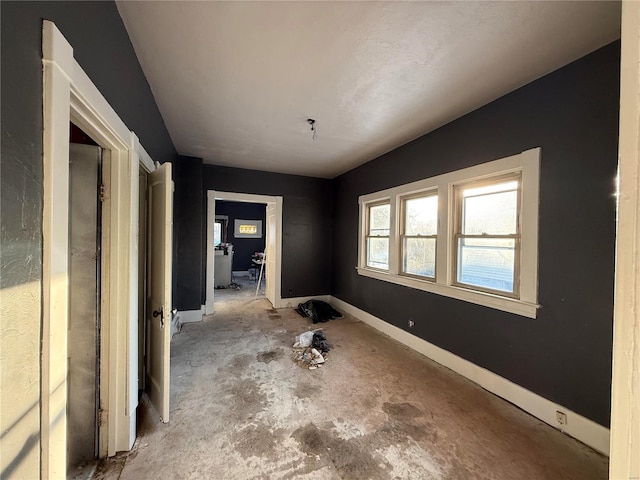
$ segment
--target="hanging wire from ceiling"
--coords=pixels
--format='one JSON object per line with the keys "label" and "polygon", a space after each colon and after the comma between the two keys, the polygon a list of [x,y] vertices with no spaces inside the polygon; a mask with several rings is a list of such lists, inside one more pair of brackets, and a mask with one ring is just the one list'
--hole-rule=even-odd
{"label": "hanging wire from ceiling", "polygon": [[316,122],[316,120],[311,118],[307,118],[307,123],[309,123],[312,133],[313,131],[312,138],[314,140],[316,140],[317,136],[317,128],[315,124]]}

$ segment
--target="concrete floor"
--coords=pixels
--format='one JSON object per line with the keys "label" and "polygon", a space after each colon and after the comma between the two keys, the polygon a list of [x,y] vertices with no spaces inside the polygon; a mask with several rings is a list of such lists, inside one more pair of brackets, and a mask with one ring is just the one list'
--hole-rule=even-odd
{"label": "concrete floor", "polygon": [[96,478],[145,479],[397,479],[506,480],[527,479],[574,480],[607,479],[608,459],[445,368],[438,365],[350,316],[321,325],[333,347],[323,368],[310,371],[294,364],[291,355],[294,336],[315,326],[291,309],[273,310],[266,299],[232,295],[216,305],[216,313],[198,324],[186,324],[171,344],[171,423],[161,425],[153,408],[140,406],[140,435],[132,452],[108,461]]}
{"label": "concrete floor", "polygon": [[232,285],[239,285],[239,289],[230,288],[220,289],[216,289],[214,292],[214,305],[217,307],[219,303],[224,303],[229,301],[246,300],[256,298],[256,292],[257,294],[257,298],[263,298],[265,295],[266,279],[262,278],[258,287],[258,278],[251,278],[246,275],[240,275],[234,272]]}

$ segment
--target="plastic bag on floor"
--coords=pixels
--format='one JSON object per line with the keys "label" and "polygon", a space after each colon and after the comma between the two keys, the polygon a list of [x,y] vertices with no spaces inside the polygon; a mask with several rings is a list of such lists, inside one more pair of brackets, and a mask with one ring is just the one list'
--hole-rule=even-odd
{"label": "plastic bag on floor", "polygon": [[307,331],[309,332],[305,332],[300,335],[296,337],[296,341],[294,344],[294,348],[303,348],[310,347],[313,341],[314,337],[314,332],[312,331]]}

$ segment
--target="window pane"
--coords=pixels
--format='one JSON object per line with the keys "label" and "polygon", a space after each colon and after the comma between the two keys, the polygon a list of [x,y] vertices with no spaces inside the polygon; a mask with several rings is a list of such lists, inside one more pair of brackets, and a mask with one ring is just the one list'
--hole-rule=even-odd
{"label": "window pane", "polygon": [[404,201],[405,223],[405,234],[410,236],[417,235],[435,235],[437,232],[437,196],[432,195],[427,197],[421,197],[408,199]]}
{"label": "window pane", "polygon": [[458,255],[457,282],[489,289],[513,293],[514,287],[515,243],[515,239],[479,239],[459,239],[458,248]]}
{"label": "window pane", "polygon": [[431,277],[435,277],[435,256],[436,238],[405,238],[403,248],[403,272],[410,274]]}
{"label": "window pane", "polygon": [[214,246],[219,245],[221,242],[222,226],[221,222],[215,222],[214,225]]}
{"label": "window pane", "polygon": [[494,235],[517,234],[517,182],[509,182],[491,187],[510,186],[516,188],[506,191],[471,196],[470,193],[481,191],[489,187],[470,189],[463,191],[463,216],[462,233],[468,235],[478,235],[485,234]]}
{"label": "window pane", "polygon": [[367,238],[367,266],[388,270],[389,248],[389,239],[384,237],[376,238]]}
{"label": "window pane", "polygon": [[388,236],[390,227],[390,204],[371,206],[369,209],[369,236]]}

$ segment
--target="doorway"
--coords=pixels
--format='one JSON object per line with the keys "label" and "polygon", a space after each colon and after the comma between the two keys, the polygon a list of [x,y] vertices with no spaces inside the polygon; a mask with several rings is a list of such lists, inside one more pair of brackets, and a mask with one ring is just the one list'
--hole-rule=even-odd
{"label": "doorway", "polygon": [[68,249],[69,267],[69,308],[67,330],[67,464],[67,472],[76,474],[91,468],[100,452],[99,434],[100,386],[101,279],[102,261],[101,249],[102,243],[102,208],[100,195],[102,183],[103,149],[76,126],[70,124],[69,165],[69,244]]}
{"label": "doorway", "polygon": [[256,298],[265,296],[264,256],[266,247],[266,204],[261,203],[215,200],[214,248],[214,274],[215,302],[238,300],[247,301]]}
{"label": "doorway", "polygon": [[[261,204],[264,209],[264,221],[258,225],[251,222],[241,222],[237,225],[250,235],[258,236],[258,227],[260,231],[260,235],[264,240],[264,257],[253,263],[250,254],[245,254],[246,271],[247,275],[256,274],[259,278],[260,270],[256,271],[255,266],[263,268],[263,277],[261,281],[264,285],[265,296],[271,303],[274,308],[279,308],[281,301],[281,285],[280,281],[282,245],[282,197],[214,191],[209,191],[207,207],[207,253],[206,276],[206,303],[205,314],[211,314],[214,310],[214,298],[216,294],[216,276],[220,279],[220,274],[216,275],[215,270],[221,263],[220,259],[216,265],[216,214],[221,221],[226,216],[227,241],[231,238],[229,232],[236,227],[235,217],[232,223],[227,215],[222,213],[218,214],[217,205],[226,205],[218,202],[226,202],[254,204]],[[243,219],[238,220],[262,220],[257,218],[251,219]],[[244,274],[245,270],[235,270]],[[232,237],[235,239],[236,231]],[[219,229],[225,226],[219,225]]]}
{"label": "doorway", "polygon": [[[170,168],[156,166],[133,131],[121,120],[73,57],[73,49],[52,21],[44,20],[42,31],[43,97],[43,162],[42,311],[40,353],[40,478],[64,478],[67,470],[68,417],[67,408],[69,296],[69,130],[71,122],[79,127],[103,148],[103,177],[101,255],[99,384],[98,457],[114,456],[119,451],[130,450],[135,440],[138,399],[138,207],[138,170],[141,165],[149,172],[162,171],[164,185],[162,208],[166,211],[164,232],[171,232],[171,201]],[[162,273],[162,279],[170,277],[171,245],[168,237],[164,254],[166,269]],[[171,284],[164,289],[162,311],[170,313]]]}

